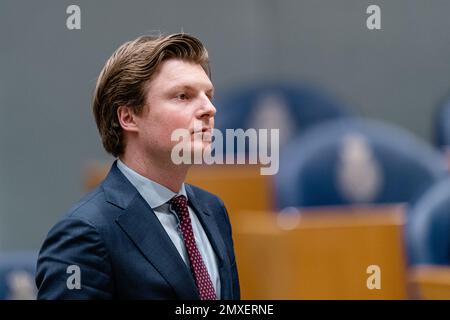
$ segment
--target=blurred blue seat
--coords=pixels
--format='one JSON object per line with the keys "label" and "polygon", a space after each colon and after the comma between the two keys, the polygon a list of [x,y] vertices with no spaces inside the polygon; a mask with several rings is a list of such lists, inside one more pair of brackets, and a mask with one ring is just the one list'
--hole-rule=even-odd
{"label": "blurred blue seat", "polygon": [[380,121],[357,118],[349,118],[328,122],[313,128],[286,146],[280,156],[280,171],[275,177],[276,200],[278,208],[336,205],[346,205],[358,203],[411,203],[417,198],[431,185],[446,173],[446,167],[439,153],[430,146],[404,129]]}
{"label": "blurred blue seat", "polygon": [[406,230],[409,258],[410,264],[425,264],[450,265],[450,179],[444,179],[431,187],[417,202],[413,208],[409,211]]}
{"label": "blurred blue seat", "polygon": [[4,252],[0,253],[0,300],[26,300],[35,299],[37,291],[35,283],[35,273],[37,257],[37,252],[19,251],[21,252]]}
{"label": "blurred blue seat", "polygon": [[443,151],[447,148],[450,148],[450,99],[448,99],[439,106],[436,110],[434,117],[434,133],[435,143],[437,147]]}
{"label": "blurred blue seat", "polygon": [[224,133],[226,129],[241,129],[246,130],[250,128],[260,129],[280,129],[280,145],[282,146],[303,131],[317,124],[327,120],[354,115],[353,113],[335,100],[316,89],[309,87],[283,83],[275,84],[262,84],[249,87],[245,87],[229,92],[222,96],[218,96],[214,102],[218,112],[215,119],[215,127]]}

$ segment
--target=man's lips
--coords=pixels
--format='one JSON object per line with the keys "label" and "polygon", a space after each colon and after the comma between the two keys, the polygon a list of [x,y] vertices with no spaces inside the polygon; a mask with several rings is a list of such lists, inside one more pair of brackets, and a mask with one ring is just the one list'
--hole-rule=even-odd
{"label": "man's lips", "polygon": [[195,140],[196,139],[199,138],[205,142],[211,142],[212,140],[212,129],[209,127],[205,127],[200,130],[191,130],[191,134]]}
{"label": "man's lips", "polygon": [[191,134],[200,133],[211,133],[211,128],[207,127],[205,127],[200,130],[196,130],[192,129],[191,132]]}

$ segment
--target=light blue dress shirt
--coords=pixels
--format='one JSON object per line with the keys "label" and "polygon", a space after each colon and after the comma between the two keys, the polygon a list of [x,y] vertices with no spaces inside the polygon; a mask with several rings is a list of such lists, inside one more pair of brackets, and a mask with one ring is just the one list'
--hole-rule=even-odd
{"label": "light blue dress shirt", "polygon": [[[139,174],[127,166],[118,158],[117,165],[119,169],[136,189],[152,209],[172,241],[185,263],[190,267],[190,263],[179,225],[179,219],[168,203],[169,200],[178,195],[183,195],[187,198],[184,182],[180,190],[177,194],[165,187]],[[217,258],[206,234],[200,222],[191,207],[189,205],[189,214],[191,219],[195,241],[205,264],[212,281],[218,299],[220,299],[220,281]]]}

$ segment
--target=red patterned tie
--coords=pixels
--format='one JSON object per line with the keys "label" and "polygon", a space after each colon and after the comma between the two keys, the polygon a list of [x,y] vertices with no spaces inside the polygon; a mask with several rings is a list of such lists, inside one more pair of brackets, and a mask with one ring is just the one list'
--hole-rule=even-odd
{"label": "red patterned tie", "polygon": [[216,300],[216,294],[211,279],[195,241],[191,221],[189,214],[186,197],[182,195],[172,198],[169,202],[175,211],[180,219],[181,229],[184,241],[188,254],[191,266],[191,270],[198,288],[201,301],[202,300]]}

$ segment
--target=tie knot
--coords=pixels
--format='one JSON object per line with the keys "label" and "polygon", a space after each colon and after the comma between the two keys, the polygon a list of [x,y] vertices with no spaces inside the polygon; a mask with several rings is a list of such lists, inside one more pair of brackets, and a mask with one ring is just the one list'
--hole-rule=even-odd
{"label": "tie knot", "polygon": [[187,199],[184,195],[180,195],[172,198],[169,202],[170,203],[172,207],[178,215],[184,217],[184,216],[188,216],[188,212]]}
{"label": "tie knot", "polygon": [[177,206],[186,206],[187,204],[187,198],[183,195],[179,195],[174,197],[168,202],[172,205]]}

